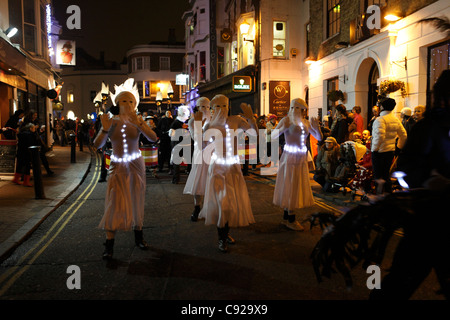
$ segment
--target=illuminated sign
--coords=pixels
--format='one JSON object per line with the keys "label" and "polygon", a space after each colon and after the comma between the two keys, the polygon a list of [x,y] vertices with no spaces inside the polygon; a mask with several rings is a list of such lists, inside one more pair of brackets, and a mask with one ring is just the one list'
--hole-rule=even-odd
{"label": "illuminated sign", "polygon": [[76,48],[75,41],[67,40],[60,40],[57,42],[56,59],[56,63],[62,65],[70,65],[74,66],[76,63]]}
{"label": "illuminated sign", "polygon": [[287,115],[290,105],[290,81],[269,81],[269,112],[276,115],[279,119]]}
{"label": "illuminated sign", "polygon": [[176,85],[187,85],[187,80],[188,82],[189,75],[185,74],[177,74],[176,77]]}
{"label": "illuminated sign", "polygon": [[233,76],[232,90],[235,92],[251,92],[252,90],[252,78],[249,76]]}
{"label": "illuminated sign", "polygon": [[47,4],[46,7],[46,17],[47,33],[48,45],[49,51],[49,55],[52,56],[53,56],[54,52],[52,45],[51,36],[51,30],[52,26],[51,19],[51,8],[50,4]]}

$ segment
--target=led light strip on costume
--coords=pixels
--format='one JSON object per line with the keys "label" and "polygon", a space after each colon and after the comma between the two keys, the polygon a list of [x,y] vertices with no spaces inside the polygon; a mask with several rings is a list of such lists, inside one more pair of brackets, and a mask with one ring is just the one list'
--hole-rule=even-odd
{"label": "led light strip on costume", "polygon": [[233,149],[231,143],[231,139],[229,130],[229,126],[227,124],[225,125],[226,131],[226,136],[227,134],[226,141],[226,158],[219,158],[216,153],[216,152],[213,154],[211,159],[215,161],[217,163],[223,165],[229,165],[238,164],[240,163],[240,159],[238,155],[233,155],[232,153]]}
{"label": "led light strip on costume", "polygon": [[305,139],[306,137],[304,128],[303,123],[300,123],[300,127],[302,131],[301,134],[301,145],[300,147],[293,145],[285,145],[283,150],[289,153],[307,153],[307,148],[305,144]]}
{"label": "led light strip on costume", "polygon": [[128,154],[128,146],[126,138],[126,134],[125,131],[126,125],[124,124],[121,130],[123,139],[124,152],[124,156],[120,158],[113,155],[111,155],[111,161],[122,163],[123,162],[124,163],[132,161],[142,156],[140,150],[139,152],[135,152],[131,154]]}

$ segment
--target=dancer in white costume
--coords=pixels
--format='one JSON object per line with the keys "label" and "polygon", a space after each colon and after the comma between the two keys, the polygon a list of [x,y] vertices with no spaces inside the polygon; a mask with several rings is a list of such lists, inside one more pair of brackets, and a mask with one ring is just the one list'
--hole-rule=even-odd
{"label": "dancer in white costume", "polygon": [[209,163],[205,162],[202,155],[207,142],[203,142],[203,129],[209,122],[211,118],[210,107],[210,100],[205,97],[200,97],[196,102],[197,111],[194,115],[188,122],[189,131],[194,142],[194,151],[192,165],[184,190],[183,194],[190,194],[194,196],[194,210],[191,216],[191,221],[197,221],[200,210],[202,196],[204,196],[208,171]]}
{"label": "dancer in white costume", "polygon": [[295,218],[294,209],[306,207],[314,205],[314,201],[310,183],[308,163],[310,155],[307,149],[305,140],[310,132],[319,142],[322,138],[317,118],[311,118],[311,122],[306,119],[308,107],[305,101],[301,99],[295,99],[291,101],[289,112],[287,116],[282,119],[277,126],[278,131],[272,132],[272,141],[284,133],[286,143],[280,160],[279,165],[274,192],[273,203],[284,209],[283,223],[289,228],[293,230],[300,231],[305,230],[302,226]]}
{"label": "dancer in white costume", "polygon": [[94,141],[94,145],[97,149],[103,146],[109,136],[111,140],[113,152],[111,158],[105,203],[105,212],[98,227],[106,231],[105,251],[103,255],[104,259],[112,258],[115,233],[118,229],[127,231],[134,229],[136,246],[144,250],[149,246],[143,239],[142,228],[143,224],[146,181],[144,160],[139,149],[139,136],[141,132],[148,140],[157,141],[157,135],[145,122],[141,117],[136,115],[136,109],[139,99],[139,94],[133,79],[129,79],[120,86],[115,86],[115,94],[110,93],[114,105],[119,104],[120,114],[115,116],[109,113],[101,115],[102,128]]}
{"label": "dancer in white costume", "polygon": [[243,112],[243,116],[228,116],[229,106],[229,101],[227,97],[223,95],[216,95],[211,101],[211,106],[213,110],[213,115],[211,121],[205,127],[205,134],[209,129],[213,130],[215,138],[211,145],[214,145],[214,153],[209,167],[203,206],[198,218],[205,218],[205,225],[216,225],[218,229],[219,241],[219,250],[226,253],[228,249],[228,244],[232,244],[236,241],[229,235],[229,227],[247,226],[255,222],[252,211],[246,183],[242,173],[235,139],[231,140],[231,135],[239,129],[253,135],[257,135],[257,127],[251,106],[244,103],[240,106]]}

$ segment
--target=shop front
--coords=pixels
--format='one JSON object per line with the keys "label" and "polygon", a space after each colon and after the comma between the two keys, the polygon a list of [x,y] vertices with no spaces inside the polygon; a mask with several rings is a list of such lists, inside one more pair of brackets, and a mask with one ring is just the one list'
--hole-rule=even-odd
{"label": "shop front", "polygon": [[246,103],[252,106],[253,112],[259,115],[260,111],[259,89],[256,67],[252,65],[250,65],[233,73],[213,81],[204,84],[200,84],[197,88],[198,97],[206,97],[211,99],[218,94],[223,94],[229,98],[230,104],[230,112],[233,116],[242,113],[240,106],[241,103]]}

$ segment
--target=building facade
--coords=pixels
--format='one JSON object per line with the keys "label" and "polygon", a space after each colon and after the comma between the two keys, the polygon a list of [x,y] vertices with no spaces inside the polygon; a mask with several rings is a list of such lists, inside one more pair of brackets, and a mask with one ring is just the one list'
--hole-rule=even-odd
{"label": "building facade", "polygon": [[[397,100],[396,113],[403,108],[426,104],[433,84],[443,69],[448,69],[448,37],[430,24],[418,22],[422,19],[441,16],[450,17],[450,4],[444,0],[422,0],[413,2],[402,0],[322,0],[306,1],[283,0],[277,1],[255,0],[189,0],[190,8],[183,16],[186,28],[186,48],[185,73],[189,75],[187,90],[187,101],[194,101],[199,95],[211,98],[218,93],[226,94],[230,98],[232,113],[239,113],[239,102],[249,102],[258,115],[272,113],[281,116],[285,115],[290,100],[294,98],[306,99],[310,107],[310,115],[321,117],[329,112],[336,103],[344,103],[348,110],[360,105],[366,126],[371,117],[371,110],[385,81],[400,81],[406,89],[388,93]],[[328,97],[329,91],[341,90],[345,98],[340,101],[331,101]],[[243,79],[250,79],[250,85],[235,86]],[[398,20],[392,22],[386,19],[391,14],[397,15]]]}
{"label": "building facade", "polygon": [[[0,120],[2,127],[12,114],[18,109],[37,112],[39,121],[42,125],[46,125],[48,142],[51,142],[50,128],[49,124],[52,116],[52,102],[47,96],[47,92],[58,79],[58,75],[51,61],[51,47],[49,35],[57,29],[57,24],[52,25],[52,9],[50,0],[0,0]],[[12,35],[7,33],[16,27],[16,33]]]}
{"label": "building facade", "polygon": [[184,42],[178,43],[169,36],[169,41],[164,43],[153,43],[134,46],[127,51],[128,72],[128,76],[135,79],[140,95],[140,104],[139,109],[141,112],[150,111],[159,113],[174,109],[178,106],[184,103],[183,90],[184,86],[177,84],[176,79],[177,75],[181,74],[183,70],[183,64],[185,53],[185,47]]}
{"label": "building facade", "polygon": [[[383,81],[401,81],[404,85],[405,91],[398,90],[388,94],[398,102],[395,111],[398,115],[403,107],[413,108],[418,105],[426,105],[432,86],[442,70],[449,68],[449,38],[432,25],[418,22],[422,19],[443,16],[450,17],[450,2],[444,1],[423,0],[419,1],[381,0],[364,0],[358,1],[335,0],[331,1],[310,1],[310,15],[320,19],[311,19],[310,47],[312,62],[309,66],[309,98],[312,114],[320,113],[325,114],[330,110],[333,102],[328,99],[327,93],[332,90],[341,90],[344,94],[344,103],[349,111],[355,106],[361,106],[363,118],[366,126],[372,115],[371,110],[376,103]],[[394,21],[387,20],[388,15],[396,15],[398,20]]]}

